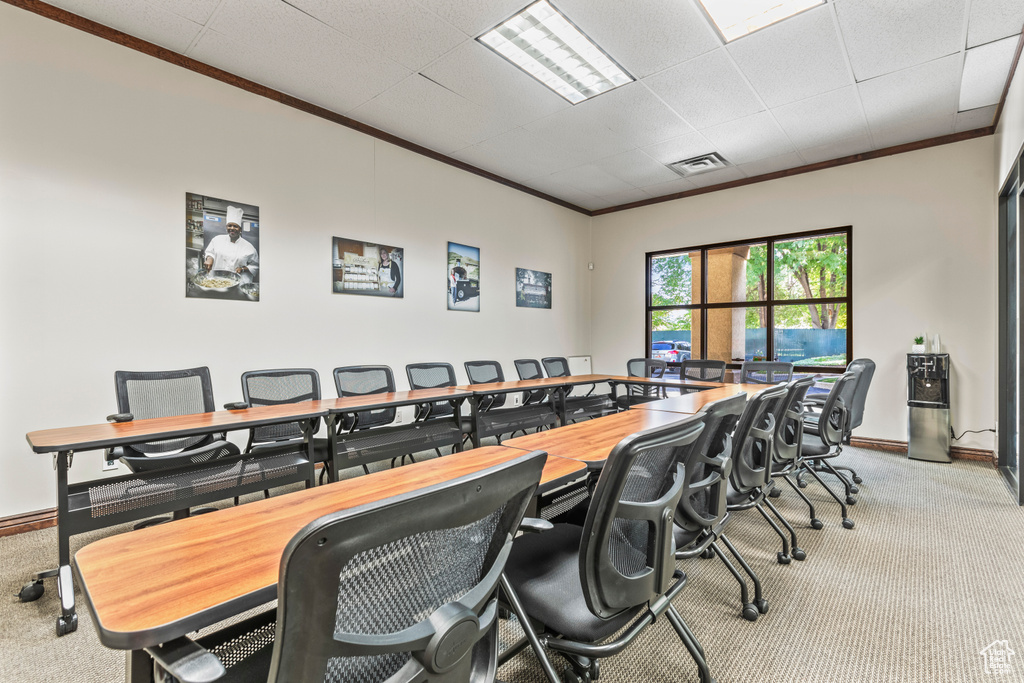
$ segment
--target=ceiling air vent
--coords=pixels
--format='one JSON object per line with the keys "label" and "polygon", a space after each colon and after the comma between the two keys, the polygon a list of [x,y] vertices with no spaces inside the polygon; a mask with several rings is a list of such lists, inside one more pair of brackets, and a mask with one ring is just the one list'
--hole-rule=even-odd
{"label": "ceiling air vent", "polygon": [[724,168],[730,165],[726,160],[716,153],[712,153],[668,164],[668,167],[683,177],[688,177]]}

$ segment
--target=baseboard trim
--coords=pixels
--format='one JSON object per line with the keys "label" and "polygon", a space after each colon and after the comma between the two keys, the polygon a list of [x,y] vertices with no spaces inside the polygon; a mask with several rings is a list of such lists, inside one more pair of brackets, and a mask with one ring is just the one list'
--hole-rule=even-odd
{"label": "baseboard trim", "polygon": [[51,508],[0,518],[0,537],[10,536],[22,533],[53,527],[57,525],[57,508]]}
{"label": "baseboard trim", "polygon": [[[882,439],[867,437],[855,437],[851,439],[851,446],[893,453],[906,453],[909,445],[904,441]],[[985,462],[995,466],[996,462],[995,455],[992,450],[952,446],[950,452],[952,458]]]}

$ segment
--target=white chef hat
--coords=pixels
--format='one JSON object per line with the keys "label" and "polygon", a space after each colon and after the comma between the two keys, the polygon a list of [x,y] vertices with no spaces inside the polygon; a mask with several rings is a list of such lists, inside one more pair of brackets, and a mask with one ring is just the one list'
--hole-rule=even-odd
{"label": "white chef hat", "polygon": [[243,212],[241,208],[229,205],[226,212],[227,218],[227,224],[231,224],[233,223],[241,227],[242,223],[242,214]]}

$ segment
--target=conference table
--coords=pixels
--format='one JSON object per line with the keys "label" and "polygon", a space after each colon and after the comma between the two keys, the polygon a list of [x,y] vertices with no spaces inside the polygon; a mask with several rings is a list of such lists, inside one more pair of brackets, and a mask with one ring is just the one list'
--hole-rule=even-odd
{"label": "conference table", "polygon": [[745,393],[749,396],[775,385],[747,383],[749,384],[727,384],[694,393],[680,395],[633,405],[630,410],[643,412],[654,411],[687,414],[694,414],[700,411],[703,407],[712,402],[733,396],[739,393]]}
{"label": "conference table", "polygon": [[[501,446],[488,446],[295,492],[96,541],[76,552],[75,564],[79,582],[88,601],[101,642],[109,648],[128,650],[127,681],[152,681],[152,663],[143,648],[157,645],[266,604],[276,598],[281,557],[287,542],[307,524],[325,515],[445,482],[524,456],[525,450]],[[586,463],[548,455],[542,474],[538,494],[586,475]]]}

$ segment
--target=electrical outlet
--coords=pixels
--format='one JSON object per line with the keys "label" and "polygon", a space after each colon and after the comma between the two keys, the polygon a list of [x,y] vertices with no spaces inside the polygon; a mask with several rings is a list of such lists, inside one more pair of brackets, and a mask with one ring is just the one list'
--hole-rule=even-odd
{"label": "electrical outlet", "polygon": [[395,412],[395,416],[394,423],[397,424],[402,424],[404,421],[404,408],[398,408]]}
{"label": "electrical outlet", "polygon": [[512,395],[512,405],[513,407],[522,405],[522,394],[517,393]]}
{"label": "electrical outlet", "polygon": [[110,449],[105,452],[105,459],[102,466],[102,471],[112,471],[118,469],[119,460],[111,455]]}

